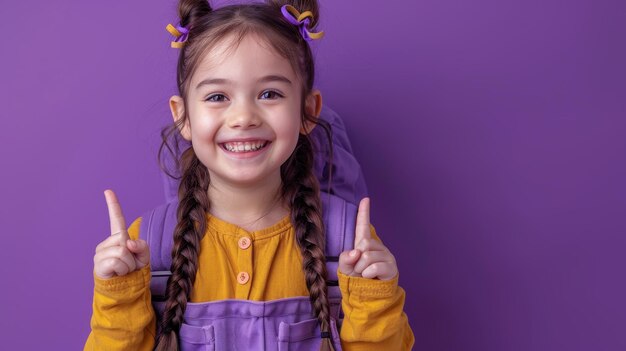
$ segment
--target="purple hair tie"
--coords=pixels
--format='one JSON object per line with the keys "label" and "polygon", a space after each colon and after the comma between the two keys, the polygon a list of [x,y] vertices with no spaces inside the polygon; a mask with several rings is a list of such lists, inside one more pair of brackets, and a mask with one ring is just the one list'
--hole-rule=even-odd
{"label": "purple hair tie", "polygon": [[180,49],[186,45],[189,30],[186,27],[180,26],[180,22],[175,28],[171,23],[166,26],[166,30],[171,34],[177,38],[171,42],[171,47]]}
{"label": "purple hair tie", "polygon": [[299,30],[302,36],[305,40],[310,41],[314,39],[319,39],[323,37],[324,33],[323,31],[315,33],[316,32],[309,32],[307,29],[311,19],[314,19],[312,11],[307,11],[300,13],[296,8],[291,5],[284,5],[280,8],[283,15],[290,23],[299,27]]}

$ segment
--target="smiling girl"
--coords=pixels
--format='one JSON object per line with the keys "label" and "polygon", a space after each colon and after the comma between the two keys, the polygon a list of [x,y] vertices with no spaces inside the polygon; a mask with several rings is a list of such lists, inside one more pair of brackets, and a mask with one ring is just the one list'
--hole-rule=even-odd
{"label": "smiling girl", "polygon": [[318,125],[322,102],[321,92],[314,88],[314,64],[308,41],[322,37],[315,30],[319,14],[317,1],[278,1],[213,8],[205,0],[179,1],[180,25],[173,31],[179,37],[172,45],[181,49],[177,73],[179,94],[169,100],[174,123],[169,130],[192,143],[179,157],[181,180],[178,193],[177,222],[173,235],[172,261],[163,311],[153,309],[150,290],[150,255],[157,255],[139,235],[142,218],[137,218],[128,228],[115,193],[105,190],[111,225],[111,235],[97,246],[94,258],[94,298],[91,328],[84,350],[216,350],[410,350],[415,340],[403,310],[405,293],[399,285],[396,261],[369,223],[369,198],[360,201],[354,236],[354,248],[340,254],[338,275],[344,319],[341,324],[331,315],[328,296],[325,248],[325,234],[318,181],[313,173],[313,148],[308,134]]}

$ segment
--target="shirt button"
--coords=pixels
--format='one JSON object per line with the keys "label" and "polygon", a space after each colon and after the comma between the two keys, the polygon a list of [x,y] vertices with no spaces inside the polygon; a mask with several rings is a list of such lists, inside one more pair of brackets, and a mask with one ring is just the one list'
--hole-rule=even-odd
{"label": "shirt button", "polygon": [[242,249],[247,249],[251,244],[251,240],[247,237],[241,237],[238,242],[239,247]]}
{"label": "shirt button", "polygon": [[240,272],[237,277],[237,280],[239,284],[246,284],[249,280],[249,274],[246,272]]}

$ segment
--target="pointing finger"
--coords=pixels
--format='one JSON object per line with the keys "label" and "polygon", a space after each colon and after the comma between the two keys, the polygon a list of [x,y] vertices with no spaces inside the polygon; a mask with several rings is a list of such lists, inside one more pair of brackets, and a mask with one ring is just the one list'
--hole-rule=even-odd
{"label": "pointing finger", "polygon": [[111,232],[111,236],[118,233],[122,234],[121,242],[124,242],[129,239],[128,234],[126,230],[126,223],[118,200],[115,194],[112,190],[107,189],[104,193],[109,213],[110,224]]}
{"label": "pointing finger", "polygon": [[363,239],[371,239],[370,224],[370,200],[367,196],[360,201],[357,217],[355,231],[355,249]]}

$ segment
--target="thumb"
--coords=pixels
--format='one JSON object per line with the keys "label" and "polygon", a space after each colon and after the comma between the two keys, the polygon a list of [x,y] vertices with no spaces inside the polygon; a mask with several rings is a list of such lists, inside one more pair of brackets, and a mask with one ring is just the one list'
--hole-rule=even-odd
{"label": "thumb", "polygon": [[361,254],[360,250],[354,249],[350,251],[345,251],[341,253],[339,257],[338,268],[343,274],[350,276],[360,276],[360,274],[354,272],[354,268]]}
{"label": "thumb", "polygon": [[142,268],[150,263],[150,253],[148,245],[145,240],[140,239],[138,240],[127,240],[127,246],[133,255],[137,264],[137,269]]}

